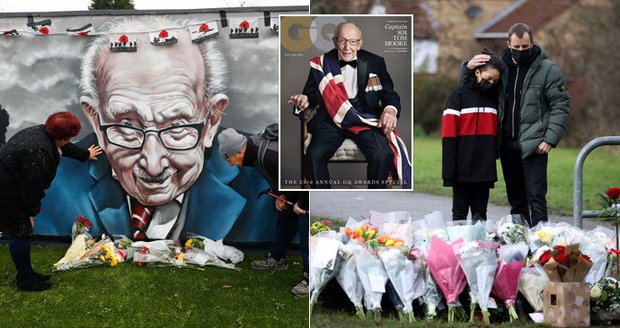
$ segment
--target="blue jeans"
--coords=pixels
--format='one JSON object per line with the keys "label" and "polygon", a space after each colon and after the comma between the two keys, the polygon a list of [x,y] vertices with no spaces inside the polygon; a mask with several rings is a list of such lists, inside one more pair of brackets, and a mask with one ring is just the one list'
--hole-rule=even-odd
{"label": "blue jeans", "polygon": [[274,239],[267,249],[275,260],[279,260],[286,257],[287,251],[290,244],[298,233],[299,234],[300,244],[300,251],[303,262],[303,270],[306,275],[309,271],[309,246],[308,242],[309,224],[309,214],[299,215],[293,212],[292,207],[282,212],[278,212],[276,226],[274,235]]}

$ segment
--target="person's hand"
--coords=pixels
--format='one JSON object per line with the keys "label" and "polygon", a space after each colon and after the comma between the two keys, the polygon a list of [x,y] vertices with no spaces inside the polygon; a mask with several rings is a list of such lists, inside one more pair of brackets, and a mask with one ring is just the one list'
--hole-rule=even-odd
{"label": "person's hand", "polygon": [[[287,209],[287,204],[284,200],[278,199],[276,199],[275,202],[276,209],[281,212]],[[283,199],[286,199],[284,195],[280,195],[279,197]]]}
{"label": "person's hand", "polygon": [[305,110],[309,105],[308,97],[306,95],[300,94],[295,94],[290,97],[288,103],[294,104],[292,105],[296,107],[297,107],[302,110]]}
{"label": "person's hand", "polygon": [[544,141],[542,141],[538,146],[536,150],[536,153],[539,154],[546,154],[550,152],[552,148],[551,145],[550,145]]}
{"label": "person's hand", "polygon": [[390,134],[394,129],[396,127],[397,121],[396,111],[392,108],[387,107],[389,108],[384,109],[383,114],[382,112],[378,126],[378,127],[382,129],[383,133],[386,135]]}
{"label": "person's hand", "polygon": [[29,217],[32,228],[34,228],[34,217]]}
{"label": "person's hand", "polygon": [[479,66],[486,64],[490,59],[490,56],[485,54],[476,54],[467,64],[467,68],[471,69],[472,70]]}
{"label": "person's hand", "polygon": [[89,159],[92,160],[97,160],[97,156],[101,154],[102,152],[102,148],[99,146],[92,145],[88,148],[89,154],[90,152]]}
{"label": "person's hand", "polygon": [[304,215],[308,213],[309,212],[303,209],[299,206],[299,202],[298,202],[294,204],[293,209],[296,214],[300,215]]}

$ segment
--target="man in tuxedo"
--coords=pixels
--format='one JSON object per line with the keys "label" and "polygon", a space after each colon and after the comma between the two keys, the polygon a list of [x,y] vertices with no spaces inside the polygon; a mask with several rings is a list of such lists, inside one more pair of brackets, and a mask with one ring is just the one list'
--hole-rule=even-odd
{"label": "man in tuxedo", "polygon": [[[62,163],[56,179],[42,205],[41,223],[34,232],[40,235],[69,235],[76,214],[94,220],[93,233],[124,234],[136,240],[151,239],[178,239],[185,232],[197,233],[213,239],[226,238],[230,241],[268,241],[272,228],[257,220],[274,214],[273,204],[267,196],[257,197],[268,186],[257,172],[229,167],[216,150],[211,152],[222,114],[227,108],[225,61],[212,43],[193,44],[186,29],[177,29],[178,43],[165,47],[151,47],[148,32],[162,28],[162,21],[145,18],[122,22],[110,29],[109,33],[135,32],[138,52],[112,52],[106,37],[92,42],[83,61],[80,104],[95,133],[81,141],[87,144],[97,140],[107,157],[88,166],[66,162]],[[164,27],[183,27],[173,21],[166,21]],[[91,178],[87,179],[75,178],[77,173]]]}
{"label": "man in tuxedo", "polygon": [[318,65],[336,60],[341,68],[333,67],[334,82],[340,83],[340,77],[336,78],[340,72],[346,93],[338,96],[348,100],[347,107],[354,108],[360,117],[378,119],[378,125],[359,129],[359,124],[351,127],[343,120],[340,103],[334,105],[333,93],[321,91],[321,79],[312,68],[302,93],[290,96],[290,102],[301,109],[318,106],[317,112],[307,126],[313,137],[307,149],[307,164],[310,183],[313,188],[330,188],[330,178],[327,166],[327,162],[346,138],[352,139],[358,146],[368,161],[367,174],[370,188],[384,188],[391,170],[394,165],[394,154],[391,149],[388,137],[396,127],[400,109],[400,97],[394,90],[392,80],[388,72],[383,58],[362,49],[362,32],[358,26],[351,22],[346,22],[338,25],[335,30],[333,39],[334,49],[322,56]]}

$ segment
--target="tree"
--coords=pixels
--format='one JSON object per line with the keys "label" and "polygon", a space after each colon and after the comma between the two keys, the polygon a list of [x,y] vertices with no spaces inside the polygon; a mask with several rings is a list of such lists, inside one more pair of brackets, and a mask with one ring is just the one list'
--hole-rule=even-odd
{"label": "tree", "polygon": [[88,8],[90,10],[131,10],[135,9],[134,5],[132,0],[92,0]]}

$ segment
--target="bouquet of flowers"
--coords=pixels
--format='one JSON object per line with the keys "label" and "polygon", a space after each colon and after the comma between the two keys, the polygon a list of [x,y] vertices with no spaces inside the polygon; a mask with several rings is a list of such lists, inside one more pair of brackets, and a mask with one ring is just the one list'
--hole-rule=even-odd
{"label": "bouquet of flowers", "polygon": [[356,272],[356,261],[355,252],[363,247],[356,242],[351,241],[343,247],[342,259],[342,263],[340,268],[336,275],[337,281],[350,300],[356,308],[356,315],[363,320],[365,318],[362,300],[363,300],[364,290],[361,281]]}
{"label": "bouquet of flowers", "polygon": [[580,247],[582,254],[587,255],[592,263],[592,267],[585,277],[583,281],[592,285],[599,281],[604,276],[607,265],[608,252],[605,246],[601,242],[590,240],[589,238],[584,240]]}
{"label": "bouquet of flowers", "polygon": [[617,279],[620,275],[620,264],[619,260],[620,250],[617,250],[613,248],[609,250],[608,257],[608,261],[604,277],[612,277]]}
{"label": "bouquet of flowers", "polygon": [[157,266],[183,266],[182,258],[177,258],[177,247],[173,240],[157,240],[149,242],[141,241],[132,243],[132,248],[134,248],[133,262],[138,266],[144,266],[148,265]]}
{"label": "bouquet of flowers", "polygon": [[229,269],[236,269],[235,264],[240,263],[244,258],[243,252],[231,246],[224,245],[222,240],[214,241],[203,236],[192,234],[190,234],[184,245],[184,250],[182,254],[182,259],[187,263],[202,266],[209,265]]}
{"label": "bouquet of flowers", "polygon": [[497,230],[497,235],[500,243],[505,244],[516,244],[521,242],[527,243],[527,238],[528,232],[525,225],[513,222],[513,216],[508,216],[500,220],[499,226]]}
{"label": "bouquet of flowers", "polygon": [[[413,313],[412,302],[416,298],[414,286],[414,282],[416,279],[419,271],[416,271],[415,263],[407,258],[407,252],[395,247],[387,247],[379,252],[379,257],[383,263],[386,273],[396,293],[403,305],[402,311],[410,322],[415,321]],[[401,310],[399,308],[399,314],[401,314]]]}
{"label": "bouquet of flowers", "polygon": [[479,220],[476,224],[471,225],[456,225],[447,227],[447,231],[450,241],[455,241],[462,238],[464,243],[466,243],[477,240],[486,240],[486,233],[485,228]]}
{"label": "bouquet of flowers", "polygon": [[382,297],[385,292],[385,286],[388,280],[387,274],[381,261],[377,255],[375,255],[376,251],[363,248],[361,249],[356,249],[355,255],[356,259],[356,269],[364,290],[364,302],[368,311],[372,311],[376,319],[380,318],[381,312],[381,301]]}
{"label": "bouquet of flowers", "polygon": [[123,261],[122,256],[117,252],[113,242],[105,234],[100,241],[95,242],[93,238],[88,238],[86,234],[78,234],[62,259],[54,264],[54,271],[61,271],[79,268],[87,268],[102,265],[116,266],[118,263]]}
{"label": "bouquet of flowers", "polygon": [[620,319],[620,282],[612,277],[607,277],[602,279],[593,286],[590,291],[590,300],[591,312],[596,321],[608,324],[611,324],[612,321],[616,321]]}
{"label": "bouquet of flowers", "polygon": [[89,233],[89,229],[92,228],[93,224],[87,219],[81,216],[77,216],[74,223],[72,227],[72,241],[74,241],[78,235],[82,234],[86,234],[88,238],[92,238]]}
{"label": "bouquet of flowers", "polygon": [[339,239],[339,235],[335,234],[330,236],[338,239],[327,238],[316,236],[310,237],[310,252],[312,260],[310,267],[310,313],[320,294],[330,280],[335,277],[343,261],[343,253],[341,249],[341,243]]}
{"label": "bouquet of flowers", "polygon": [[593,265],[589,257],[582,254],[579,249],[579,244],[573,244],[566,246],[555,246],[552,250],[548,250],[540,256],[539,262],[543,266],[543,270],[547,273],[551,281],[566,282],[582,282],[585,277]]}
{"label": "bouquet of flowers", "polygon": [[451,323],[455,321],[456,317],[462,310],[458,305],[457,300],[458,296],[464,289],[467,283],[465,275],[459,263],[454,250],[459,248],[463,241],[459,239],[450,245],[438,238],[432,237],[431,244],[426,260],[435,281],[442,291],[448,304],[448,321]]}
{"label": "bouquet of flowers", "polygon": [[494,276],[497,266],[497,244],[493,242],[472,241],[464,244],[459,248],[456,254],[460,265],[465,275],[471,291],[470,322],[473,322],[475,306],[478,302],[483,314],[483,320],[485,324],[490,324],[489,320],[490,316],[487,305],[488,303]]}
{"label": "bouquet of flowers", "polygon": [[331,224],[329,220],[320,220],[322,221],[317,221],[312,224],[310,229],[310,233],[311,235],[315,235],[320,232],[333,230],[330,227]]}
{"label": "bouquet of flowers", "polygon": [[537,263],[536,265],[522,269],[519,281],[519,291],[526,299],[536,312],[543,312],[543,301],[542,294],[545,283],[550,280],[547,275]]}
{"label": "bouquet of flowers", "polygon": [[492,289],[493,294],[503,301],[509,313],[510,321],[512,321],[519,318],[514,306],[515,305],[519,284],[519,280],[522,270],[524,260],[528,252],[528,246],[522,241],[514,245],[504,245],[500,247],[499,254],[499,267],[495,275],[495,280]]}
{"label": "bouquet of flowers", "polygon": [[372,239],[374,239],[377,231],[377,227],[365,223],[362,224],[355,227],[356,228],[345,227],[344,231],[347,236],[351,239],[355,239],[358,243],[363,244]]}

